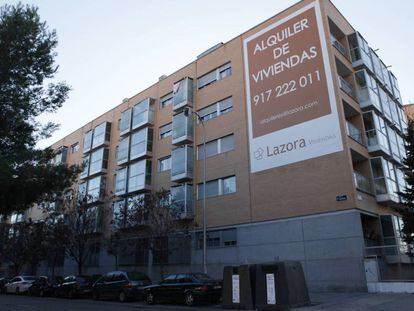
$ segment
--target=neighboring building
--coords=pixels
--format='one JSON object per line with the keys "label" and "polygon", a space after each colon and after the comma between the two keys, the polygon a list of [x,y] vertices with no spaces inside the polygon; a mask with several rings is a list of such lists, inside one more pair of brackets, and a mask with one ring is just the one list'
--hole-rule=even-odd
{"label": "neighboring building", "polygon": [[414,104],[411,103],[411,104],[404,105],[403,107],[406,115],[408,119],[414,119]]}
{"label": "neighboring building", "polygon": [[[57,161],[88,164],[80,177],[79,187],[95,198],[98,205],[103,203],[103,198],[115,193],[114,209],[122,208],[135,195],[162,188],[170,189],[174,200],[181,202],[183,217],[194,218],[197,224],[202,224],[202,125],[182,111],[189,105],[204,119],[207,138],[207,182],[208,268],[211,275],[221,278],[223,266],[277,260],[301,260],[311,290],[366,290],[364,259],[372,255],[378,258],[378,266],[404,269],[404,260],[390,261],[379,246],[388,245],[398,250],[403,246],[399,238],[399,219],[391,208],[401,203],[398,193],[406,185],[400,168],[405,151],[402,137],[406,122],[397,80],[360,33],[352,27],[331,2],[303,0],[226,43],[218,45],[199,55],[196,60],[144,90],[54,144],[53,148],[62,150]],[[187,247],[169,254],[169,263],[165,271],[202,270],[202,233],[197,229]],[[115,268],[102,243],[86,271],[91,274],[104,272]],[[135,256],[120,260],[121,267],[146,269],[146,258],[138,247]],[[67,261],[62,274],[71,272],[76,266]],[[102,230],[102,239],[109,230],[109,214]]]}

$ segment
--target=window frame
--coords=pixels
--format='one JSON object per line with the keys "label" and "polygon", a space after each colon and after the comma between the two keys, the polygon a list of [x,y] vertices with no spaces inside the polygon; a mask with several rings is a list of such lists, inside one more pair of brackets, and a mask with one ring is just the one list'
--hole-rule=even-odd
{"label": "window frame", "polygon": [[[237,192],[237,182],[236,175],[232,175],[224,177],[223,177],[216,179],[210,180],[206,182],[206,190],[208,184],[217,182],[218,191],[217,194],[210,195],[206,195],[206,198],[209,198],[233,194]],[[234,191],[224,193],[224,182],[230,179],[234,179]],[[203,199],[202,193],[203,189],[203,183],[198,183],[197,186],[197,200],[199,200]]]}

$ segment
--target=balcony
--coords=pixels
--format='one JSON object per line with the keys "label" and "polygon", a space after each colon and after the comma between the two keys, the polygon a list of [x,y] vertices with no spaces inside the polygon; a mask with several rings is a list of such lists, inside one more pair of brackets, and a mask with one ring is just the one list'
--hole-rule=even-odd
{"label": "balcony", "polygon": [[373,67],[371,57],[371,50],[368,44],[362,36],[357,32],[348,36],[348,40],[350,47],[351,56],[352,64],[354,68],[359,68],[364,67],[368,69],[369,71],[373,72]]}
{"label": "balcony", "polygon": [[93,130],[92,149],[93,150],[94,149],[105,145],[105,146],[109,145],[110,138],[111,124],[110,122],[104,122],[100,124]]}
{"label": "balcony", "polygon": [[371,158],[370,161],[373,174],[374,189],[377,201],[383,203],[394,205],[399,204],[400,200],[398,193],[398,189],[397,178],[395,170],[395,167],[392,163],[381,157],[377,157],[375,158]]}
{"label": "balcony", "polygon": [[153,129],[147,127],[139,130],[131,135],[130,141],[130,148],[129,157],[130,161],[143,158],[144,157],[152,157],[153,137]]}
{"label": "balcony", "polygon": [[371,180],[371,179],[356,171],[354,171],[353,174],[355,187],[359,190],[363,191],[370,194],[374,194],[373,187]]}
{"label": "balcony", "polygon": [[191,184],[186,183],[178,186],[171,187],[172,205],[172,213],[175,218],[181,219],[185,219],[190,218],[191,220],[194,216],[193,188]]}
{"label": "balcony", "polygon": [[390,157],[390,149],[387,132],[387,126],[384,120],[377,114],[373,111],[368,111],[363,114],[364,124],[366,129],[367,145],[368,151],[374,155]]}
{"label": "balcony", "polygon": [[132,114],[132,130],[148,125],[152,125],[154,122],[154,99],[150,98],[146,98],[146,99],[140,102],[133,107]]}
{"label": "balcony", "polygon": [[117,151],[117,165],[121,165],[127,163],[129,160],[129,147],[130,137],[126,137],[120,140]]}
{"label": "balcony", "polygon": [[355,98],[355,91],[352,85],[343,78],[344,77],[338,76],[338,79],[339,85],[342,91],[343,91],[350,96],[354,98]]}
{"label": "balcony", "polygon": [[66,163],[67,159],[68,147],[66,146],[62,146],[56,150],[55,156],[52,161],[54,165],[57,165],[61,164]]}
{"label": "balcony", "polygon": [[86,132],[84,136],[83,147],[83,152],[84,154],[89,152],[91,150],[92,146],[93,130],[89,130],[91,131]]}
{"label": "balcony", "polygon": [[114,185],[115,190],[115,192],[114,190],[116,196],[121,196],[125,194],[126,194],[127,184],[127,168],[123,168],[116,171],[115,180],[115,187]]}
{"label": "balcony", "polygon": [[389,156],[390,154],[389,143],[388,145],[386,134],[377,129],[372,129],[367,131],[366,130],[367,143],[367,147],[369,152],[375,155],[384,155]]}
{"label": "balcony", "polygon": [[186,77],[180,81],[175,83],[173,87],[173,110],[176,111],[183,107],[187,106],[192,107],[193,105],[193,79],[189,77]]}
{"label": "balcony", "polygon": [[105,197],[106,177],[104,176],[97,176],[87,181],[86,193],[87,197],[87,201],[89,204],[96,203],[101,203],[104,201]]}
{"label": "balcony", "polygon": [[83,179],[88,177],[89,173],[89,165],[90,155],[87,155],[83,157],[82,162],[82,172],[80,174],[80,178]]}
{"label": "balcony", "polygon": [[172,129],[172,145],[180,145],[193,142],[193,123],[194,123],[192,114],[187,115],[183,112],[180,113],[173,116]]}
{"label": "balcony", "polygon": [[182,181],[191,180],[193,177],[193,149],[190,145],[185,145],[172,150],[171,157],[171,163],[172,161],[171,170],[171,181],[179,182]]}
{"label": "balcony", "polygon": [[364,134],[354,125],[351,122],[347,121],[346,120],[347,131],[347,135],[354,140],[363,145],[366,146],[366,138]]}
{"label": "balcony", "polygon": [[119,126],[120,136],[122,136],[130,132],[132,123],[132,108],[129,108],[121,113],[120,125]]}
{"label": "balcony", "polygon": [[140,161],[129,165],[128,170],[128,193],[132,193],[137,192],[151,190],[152,162],[149,160],[142,160]]}
{"label": "balcony", "polygon": [[382,113],[382,107],[378,91],[378,86],[376,80],[371,77],[366,70],[360,70],[355,73],[356,88],[356,92],[359,103],[361,108],[374,108]]}
{"label": "balcony", "polygon": [[92,152],[90,156],[89,167],[89,172],[88,177],[98,174],[106,173],[107,172],[108,164],[109,150],[106,148],[101,148]]}
{"label": "balcony", "polygon": [[333,34],[330,34],[330,37],[332,45],[346,58],[348,59],[348,52],[346,48],[339,42]]}

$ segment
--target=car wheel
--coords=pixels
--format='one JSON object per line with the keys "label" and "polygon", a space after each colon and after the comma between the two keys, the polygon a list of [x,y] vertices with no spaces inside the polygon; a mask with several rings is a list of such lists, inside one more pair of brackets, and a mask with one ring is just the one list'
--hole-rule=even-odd
{"label": "car wheel", "polygon": [[155,297],[153,293],[149,292],[148,292],[146,296],[146,300],[147,304],[155,304]]}
{"label": "car wheel", "polygon": [[119,301],[122,302],[122,303],[127,301],[127,296],[125,292],[123,291],[122,290],[119,294]]}
{"label": "car wheel", "polygon": [[193,293],[189,292],[185,295],[185,304],[188,306],[193,306],[195,301]]}
{"label": "car wheel", "polygon": [[20,294],[20,290],[18,286],[15,291],[16,294]]}
{"label": "car wheel", "polygon": [[93,300],[99,300],[100,298],[99,292],[95,290],[95,291],[92,292],[92,296]]}

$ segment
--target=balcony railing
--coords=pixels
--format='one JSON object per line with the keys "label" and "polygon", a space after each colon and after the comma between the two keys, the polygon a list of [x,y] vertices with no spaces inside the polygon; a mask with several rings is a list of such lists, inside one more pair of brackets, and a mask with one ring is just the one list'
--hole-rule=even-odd
{"label": "balcony railing", "polygon": [[330,36],[332,45],[344,56],[347,58],[348,58],[348,53],[346,48],[331,34]]}
{"label": "balcony railing", "polygon": [[338,76],[339,85],[342,90],[350,96],[353,97],[355,97],[355,91],[352,85],[343,78],[340,76]]}
{"label": "balcony railing", "polygon": [[366,144],[366,140],[365,136],[356,126],[351,123],[347,121],[346,123],[347,125],[347,133],[349,137],[361,144],[365,146]]}
{"label": "balcony railing", "polygon": [[354,171],[353,173],[354,181],[356,188],[360,190],[364,191],[368,193],[373,194],[373,186],[371,180],[367,177],[358,172]]}

